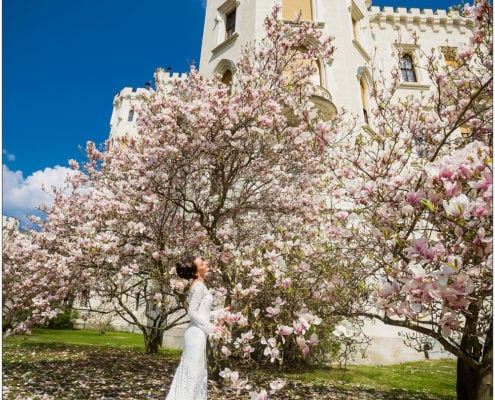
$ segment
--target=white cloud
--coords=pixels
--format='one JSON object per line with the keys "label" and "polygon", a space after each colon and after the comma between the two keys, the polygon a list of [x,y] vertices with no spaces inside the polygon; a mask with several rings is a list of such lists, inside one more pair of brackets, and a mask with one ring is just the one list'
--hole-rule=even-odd
{"label": "white cloud", "polygon": [[[3,215],[14,217],[20,220],[22,225],[27,221],[26,215],[38,214],[36,208],[42,204],[51,205],[54,198],[49,194],[52,186],[59,187],[63,187],[68,175],[72,171],[70,168],[57,166],[52,168],[48,167],[43,170],[37,171],[26,178],[23,177],[22,171],[13,171],[3,164],[3,180],[2,184],[3,188],[2,192],[3,200]],[[47,191],[42,191],[44,187]]]}
{"label": "white cloud", "polygon": [[2,153],[3,157],[4,157],[9,161],[14,161],[16,158],[17,157],[13,154],[8,153],[7,150],[3,149],[2,148]]}

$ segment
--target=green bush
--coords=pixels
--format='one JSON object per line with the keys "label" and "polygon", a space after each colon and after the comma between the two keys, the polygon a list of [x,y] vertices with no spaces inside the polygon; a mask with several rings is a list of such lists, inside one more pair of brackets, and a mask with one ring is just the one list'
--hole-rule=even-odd
{"label": "green bush", "polygon": [[70,330],[74,329],[74,324],[75,320],[78,316],[78,312],[70,308],[65,308],[62,313],[58,314],[55,318],[52,319],[44,326],[50,329],[66,329]]}

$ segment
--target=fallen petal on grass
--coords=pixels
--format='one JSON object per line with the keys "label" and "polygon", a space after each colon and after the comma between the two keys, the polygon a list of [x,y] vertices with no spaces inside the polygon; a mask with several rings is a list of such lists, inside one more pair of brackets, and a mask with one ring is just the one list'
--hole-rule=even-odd
{"label": "fallen petal on grass", "polygon": [[[161,353],[154,355],[148,355],[135,349],[129,348],[70,345],[58,343],[30,343],[25,345],[9,344],[3,346],[3,379],[2,398],[6,400],[92,399],[97,400],[134,400],[161,399],[165,398],[179,360],[178,356]],[[276,373],[288,383],[277,393],[270,395],[270,400],[307,400],[311,399],[326,400],[390,400],[394,399],[415,400],[448,400],[456,397],[435,396],[425,390],[415,391],[375,387],[370,384],[352,383],[324,378],[330,374],[325,372],[297,374],[283,374],[276,371],[259,370],[245,372],[251,384],[261,388],[268,388]],[[246,398],[221,385],[212,382],[209,386],[209,400],[229,400]]]}

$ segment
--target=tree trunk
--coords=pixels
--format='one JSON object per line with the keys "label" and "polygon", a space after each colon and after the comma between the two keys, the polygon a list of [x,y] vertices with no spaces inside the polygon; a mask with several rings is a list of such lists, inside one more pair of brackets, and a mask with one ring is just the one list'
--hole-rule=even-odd
{"label": "tree trunk", "polygon": [[459,358],[457,362],[457,400],[488,400],[491,392],[491,382],[492,378],[491,369],[488,369],[487,373],[483,374],[481,366],[474,368],[466,362]]}
{"label": "tree trunk", "polygon": [[476,334],[480,306],[474,302],[469,305],[469,312],[466,316],[466,323],[460,345],[460,349],[466,354],[473,358],[477,362],[469,362],[469,360],[458,358],[457,365],[457,382],[456,387],[458,400],[488,400],[491,392],[493,360],[493,322],[490,321],[484,341],[480,340]]}
{"label": "tree trunk", "polygon": [[[207,339],[206,347],[206,351],[209,373],[209,378],[217,382],[220,382],[221,361],[220,357],[218,353],[218,347],[217,349],[217,355],[215,355],[215,350],[211,344],[209,339]],[[220,348],[220,343],[219,346]]]}
{"label": "tree trunk", "polygon": [[158,350],[161,344],[162,338],[163,336],[158,329],[150,329],[149,331],[144,334],[145,346],[145,350],[147,354],[154,354],[158,353]]}

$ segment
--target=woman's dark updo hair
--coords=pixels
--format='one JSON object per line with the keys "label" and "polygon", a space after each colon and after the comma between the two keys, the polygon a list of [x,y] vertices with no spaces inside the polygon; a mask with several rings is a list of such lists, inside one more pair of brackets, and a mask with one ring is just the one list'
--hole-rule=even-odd
{"label": "woman's dark updo hair", "polygon": [[176,269],[177,275],[181,278],[189,280],[194,279],[198,277],[197,271],[197,267],[194,263],[194,260],[199,257],[195,256],[189,256],[184,258],[181,262],[176,262]]}

